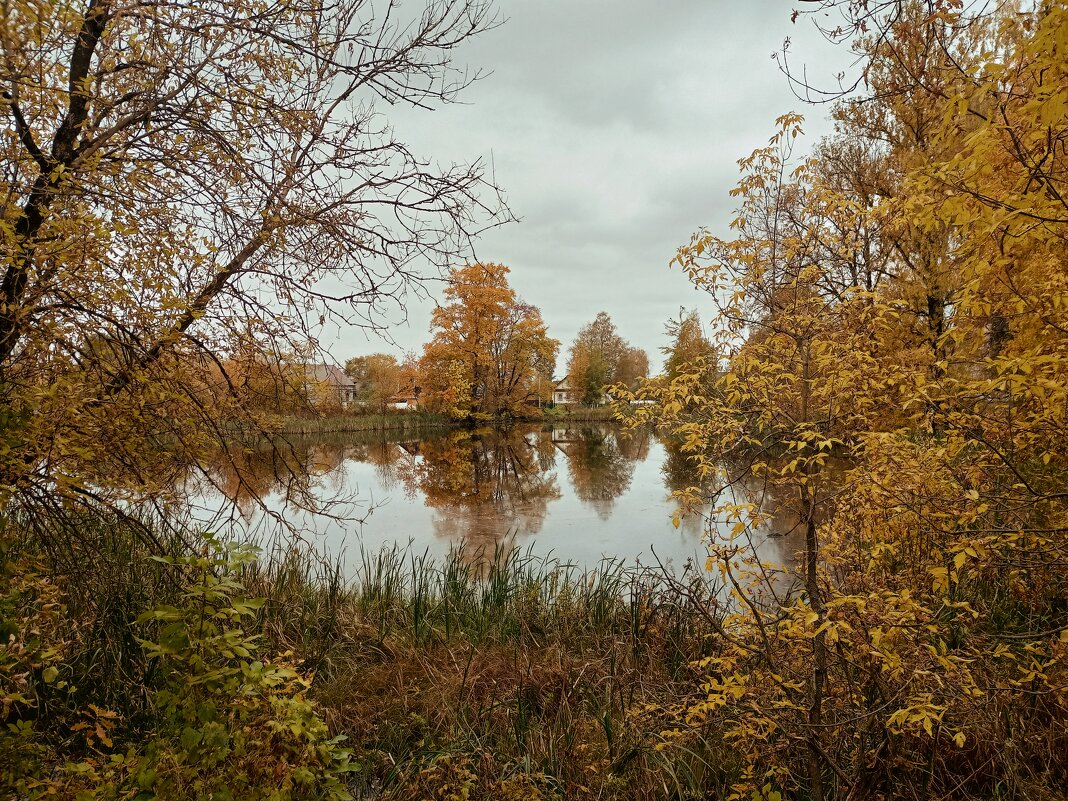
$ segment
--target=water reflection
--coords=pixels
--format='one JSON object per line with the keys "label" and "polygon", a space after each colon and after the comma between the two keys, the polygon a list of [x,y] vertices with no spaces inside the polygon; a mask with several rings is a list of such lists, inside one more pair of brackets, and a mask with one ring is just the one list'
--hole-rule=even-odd
{"label": "water reflection", "polygon": [[[604,556],[651,561],[657,558],[679,565],[688,558],[704,559],[703,542],[717,530],[714,522],[699,514],[684,517],[676,528],[672,521],[677,505],[670,492],[696,483],[684,454],[647,431],[625,432],[613,426],[581,425],[570,427],[526,427],[443,431],[420,438],[382,432],[311,438],[288,438],[260,448],[230,448],[203,467],[211,482],[199,493],[202,505],[216,511],[237,510],[248,527],[283,521],[289,529],[333,552],[409,543],[440,555],[455,543],[465,542],[471,552],[510,541],[589,566]],[[771,542],[763,548],[773,558],[787,555],[787,543]]]}
{"label": "water reflection", "polygon": [[614,500],[629,489],[633,478],[635,462],[642,458],[642,448],[628,448],[621,445],[621,440],[630,444],[633,438],[606,429],[585,428],[576,430],[553,430],[553,442],[566,457],[570,479],[577,497],[594,509],[602,520],[607,520],[611,517]]}
{"label": "water reflection", "polygon": [[504,535],[532,536],[540,531],[550,502],[561,497],[555,470],[555,455],[550,442],[536,431],[479,429],[474,431],[462,430],[418,443],[409,459],[398,462],[397,473],[411,497],[422,497],[426,506],[439,512],[434,520],[435,533],[441,537],[464,540],[477,546],[492,545]]}

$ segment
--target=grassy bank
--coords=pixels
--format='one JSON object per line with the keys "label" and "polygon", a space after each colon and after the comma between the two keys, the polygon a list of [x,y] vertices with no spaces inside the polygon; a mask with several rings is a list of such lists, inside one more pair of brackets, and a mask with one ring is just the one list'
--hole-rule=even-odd
{"label": "grassy bank", "polygon": [[543,409],[543,420],[551,422],[612,422],[616,420],[612,408],[608,406],[596,406],[592,407],[578,406],[558,406]]}
{"label": "grassy bank", "polygon": [[[240,638],[259,637],[260,661],[289,665],[311,682],[306,695],[332,736],[343,735],[359,771],[345,774],[349,791],[357,798],[406,799],[563,799],[698,798],[721,792],[730,782],[732,759],[707,732],[663,733],[674,727],[673,708],[697,691],[698,677],[690,666],[714,645],[715,609],[705,577],[688,573],[677,581],[659,572],[606,563],[592,573],[515,552],[480,556],[458,551],[438,562],[416,553],[395,550],[366,556],[355,576],[343,577],[338,568],[299,551],[275,552],[252,564],[205,560],[206,548],[199,539],[150,526],[156,547],[210,566],[211,575],[242,585],[265,602],[242,621]],[[187,586],[200,568],[152,560],[137,533],[117,520],[83,522],[76,533],[7,524],[3,536],[9,560],[40,560],[65,609],[54,634],[62,656],[57,671],[71,689],[63,696],[47,686],[36,722],[47,765],[95,751],[108,757],[148,739],[160,713],[149,700],[160,676],[159,659],[137,639],[145,634],[136,622],[147,610],[182,608]],[[86,709],[107,710],[107,742],[69,734]],[[183,734],[175,741],[192,743],[192,735]],[[223,664],[243,663],[238,655]]]}
{"label": "grassy bank", "polygon": [[439,563],[415,553],[393,550],[365,557],[356,576],[345,583],[336,569],[295,554],[263,564],[249,583],[266,602],[263,624],[278,647],[301,654],[316,676],[315,695],[333,729],[350,735],[366,768],[361,791],[385,798],[693,798],[724,786],[723,759],[712,742],[694,732],[669,743],[660,733],[669,726],[667,710],[697,689],[691,663],[703,655],[713,636],[713,621],[706,617],[710,592],[702,577],[689,575],[680,586],[659,573],[606,563],[592,573],[515,552],[499,552],[484,561],[458,550]]}
{"label": "grassy bank", "polygon": [[312,435],[342,433],[387,431],[416,434],[440,430],[456,424],[446,416],[426,412],[414,411],[373,414],[334,414],[317,417],[287,417],[282,420],[279,433],[289,435]]}
{"label": "grassy bank", "polygon": [[[405,412],[400,411],[375,414],[350,414],[342,413],[313,417],[283,417],[277,433],[289,435],[311,435],[382,431],[420,434],[468,424],[442,415],[421,411]],[[611,407],[556,406],[544,408],[538,413],[522,419],[528,422],[562,423],[591,422],[609,423],[616,421]],[[493,421],[480,421],[484,424]]]}

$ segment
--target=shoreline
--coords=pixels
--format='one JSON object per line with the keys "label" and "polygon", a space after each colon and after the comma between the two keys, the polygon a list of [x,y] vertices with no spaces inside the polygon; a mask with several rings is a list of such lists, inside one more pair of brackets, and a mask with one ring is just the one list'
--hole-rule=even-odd
{"label": "shoreline", "polygon": [[391,412],[376,414],[330,414],[317,417],[284,417],[277,430],[277,434],[317,434],[409,430],[414,432],[479,426],[484,425],[505,426],[517,423],[543,424],[565,422],[618,422],[610,406],[569,408],[557,407],[547,409],[540,415],[493,418],[484,420],[474,419],[453,419],[439,414],[417,411]]}

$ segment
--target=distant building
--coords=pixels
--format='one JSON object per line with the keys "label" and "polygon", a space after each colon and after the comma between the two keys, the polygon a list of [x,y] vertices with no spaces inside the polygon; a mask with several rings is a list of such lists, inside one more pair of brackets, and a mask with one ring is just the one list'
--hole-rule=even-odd
{"label": "distant building", "polygon": [[357,404],[359,388],[342,369],[334,365],[320,364],[305,364],[304,369],[304,391],[310,403],[317,407],[339,406],[344,409]]}
{"label": "distant building", "polygon": [[556,405],[572,405],[580,403],[582,399],[582,391],[572,385],[569,378],[566,377],[554,383],[553,396],[553,403]]}
{"label": "distant building", "polygon": [[419,387],[414,392],[408,393],[402,393],[392,396],[388,403],[388,408],[403,411],[415,411],[418,407]]}

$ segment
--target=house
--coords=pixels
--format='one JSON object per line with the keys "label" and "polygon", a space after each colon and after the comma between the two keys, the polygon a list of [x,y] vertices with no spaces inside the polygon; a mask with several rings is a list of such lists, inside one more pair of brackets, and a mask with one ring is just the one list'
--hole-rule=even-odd
{"label": "house", "polygon": [[572,384],[569,377],[565,377],[562,379],[554,382],[553,397],[553,403],[556,405],[572,405],[580,403],[582,399],[582,391]]}
{"label": "house", "polygon": [[342,369],[334,365],[320,364],[305,364],[304,369],[304,391],[309,403],[317,407],[339,406],[345,410],[357,403],[358,388]]}
{"label": "house", "polygon": [[389,399],[388,408],[403,411],[415,411],[418,407],[418,401],[420,393],[420,388],[416,387],[413,392],[407,392],[396,394]]}

